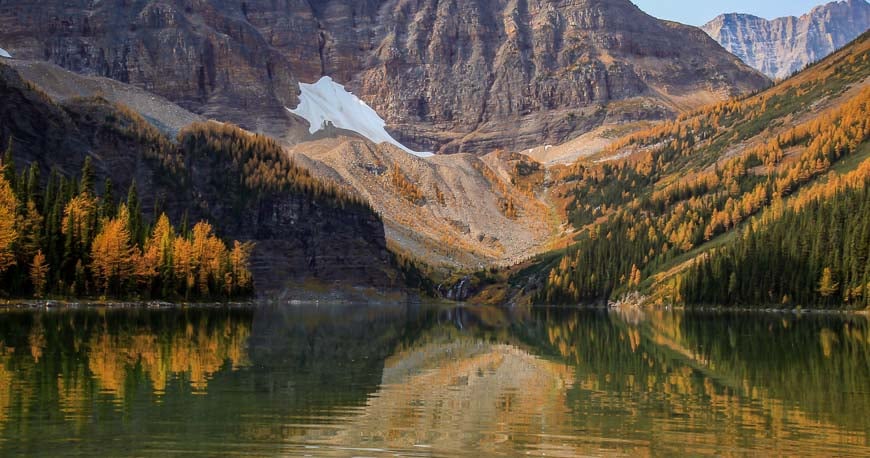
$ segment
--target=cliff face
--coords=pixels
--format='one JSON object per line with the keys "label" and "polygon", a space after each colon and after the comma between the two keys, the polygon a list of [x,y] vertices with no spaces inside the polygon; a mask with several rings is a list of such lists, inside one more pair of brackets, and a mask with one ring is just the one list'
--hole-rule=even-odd
{"label": "cliff face", "polygon": [[237,123],[248,129],[285,137],[301,122],[283,109],[298,103],[298,81],[311,82],[326,74],[345,84],[382,114],[396,138],[419,150],[483,152],[496,147],[519,149],[543,143],[557,143],[609,120],[659,118],[674,111],[763,87],[767,82],[696,29],[653,19],[625,0],[329,0],[314,2],[299,0],[145,0],[133,3],[123,0],[26,1],[10,0],[0,3],[0,44],[18,58],[48,60],[73,71],[105,76],[142,87],[199,114]]}
{"label": "cliff face", "polygon": [[865,0],[846,0],[817,7],[800,17],[786,17],[770,20],[744,14],[727,14],[718,17],[702,27],[704,31],[747,64],[773,78],[782,79],[827,56],[848,43],[870,28],[870,4]]}
{"label": "cliff face", "polygon": [[[58,103],[27,85],[13,68],[0,64],[0,122],[0,140],[5,146],[11,135],[17,166],[37,162],[45,177],[53,167],[68,175],[76,174],[87,156],[92,156],[98,179],[111,178],[117,189],[126,189],[135,178],[145,213],[155,208],[155,199],[175,224],[179,224],[186,213],[190,221],[208,219],[222,237],[257,243],[251,260],[257,293],[271,294],[307,280],[379,287],[397,286],[389,260],[382,221],[368,208],[357,204],[343,205],[311,193],[288,191],[253,191],[241,188],[240,171],[229,156],[189,154],[140,119],[100,99],[76,99]],[[183,169],[167,167],[160,156],[168,151],[179,156]],[[226,183],[237,183],[238,188],[228,187]]]}

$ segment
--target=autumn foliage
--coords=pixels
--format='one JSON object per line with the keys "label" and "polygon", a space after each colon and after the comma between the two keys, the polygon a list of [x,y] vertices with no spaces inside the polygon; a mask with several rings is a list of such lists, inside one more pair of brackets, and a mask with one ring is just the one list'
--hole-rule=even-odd
{"label": "autumn foliage", "polygon": [[[865,163],[840,167],[855,167],[854,173],[844,174],[834,168],[867,150],[870,137],[870,88],[854,85],[870,75],[870,45],[866,38],[850,56],[837,55],[813,70],[754,97],[717,104],[628,137],[613,144],[606,155],[614,159],[598,163],[579,162],[562,175],[561,193],[568,201],[568,218],[579,232],[578,241],[551,269],[535,300],[542,302],[570,303],[603,300],[641,285],[648,277],[717,238],[751,225],[756,234],[749,239],[776,245],[777,240],[756,235],[780,225],[786,208],[808,201],[807,192],[836,202],[847,189],[864,188],[868,169]],[[738,302],[782,301],[784,295],[795,304],[827,304],[836,299],[853,303],[863,298],[863,266],[849,275],[849,292],[838,267],[853,260],[846,257],[860,249],[825,249],[826,262],[801,267],[804,288],[785,290],[768,283],[743,282],[745,272],[734,266],[716,279],[721,288],[707,295],[705,286],[676,286],[671,299],[678,303],[690,296],[693,303],[721,300],[731,282],[747,296],[734,296]],[[856,226],[862,215],[843,213],[843,220],[818,224]],[[856,234],[849,244],[869,243]],[[709,263],[714,266],[720,252],[712,252]],[[819,199],[808,199],[811,208],[821,205]],[[746,258],[745,266],[759,262],[759,258]],[[766,210],[779,207],[776,218]],[[827,233],[812,225],[813,234]],[[693,275],[694,282],[710,273]],[[821,103],[838,97],[838,103]],[[824,276],[826,267],[832,277]]]}
{"label": "autumn foliage", "polygon": [[0,182],[0,290],[11,295],[32,294],[40,298],[46,295],[156,298],[198,300],[231,298],[250,294],[254,283],[248,267],[252,244],[235,242],[229,247],[217,237],[210,223],[200,221],[191,229],[173,227],[165,214],[159,215],[153,225],[147,225],[143,219],[134,182],[125,202],[116,205],[111,195],[111,182],[104,184],[102,196],[96,193],[91,162],[86,160],[80,179],[68,179],[53,172],[44,187],[40,184],[38,168],[33,164],[21,175],[14,175],[11,151],[6,152]]}

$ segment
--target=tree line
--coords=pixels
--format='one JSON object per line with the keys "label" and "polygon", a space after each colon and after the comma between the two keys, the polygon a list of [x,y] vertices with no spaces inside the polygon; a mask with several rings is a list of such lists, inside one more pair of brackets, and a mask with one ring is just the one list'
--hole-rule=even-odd
{"label": "tree line", "polygon": [[98,194],[92,162],[86,157],[79,177],[66,177],[53,169],[43,185],[38,164],[34,163],[16,172],[10,143],[0,164],[0,293],[14,297],[39,297],[56,296],[202,300],[234,298],[251,294],[253,286],[252,277],[248,267],[252,244],[235,241],[229,246],[216,236],[211,225],[203,220],[190,227],[185,219],[177,229],[172,224],[163,212],[153,221],[144,221],[135,180],[123,199],[116,199],[112,182],[107,178]]}

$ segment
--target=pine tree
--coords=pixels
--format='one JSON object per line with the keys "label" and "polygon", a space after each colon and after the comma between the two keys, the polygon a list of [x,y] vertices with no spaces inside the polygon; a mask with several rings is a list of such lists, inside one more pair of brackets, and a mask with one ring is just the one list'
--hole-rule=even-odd
{"label": "pine tree", "polygon": [[89,195],[94,196],[95,186],[95,175],[91,158],[92,157],[88,156],[85,159],[81,174],[80,189],[80,193],[86,193]]}
{"label": "pine tree", "polygon": [[632,264],[632,267],[630,277],[630,285],[633,286],[638,286],[641,282],[641,273],[636,264]]}
{"label": "pine tree", "polygon": [[128,219],[127,223],[129,232],[134,242],[138,243],[140,242],[143,228],[142,224],[141,205],[139,199],[138,192],[135,180],[133,180],[130,186],[128,193],[126,206],[128,211]]}
{"label": "pine tree", "polygon": [[37,210],[40,206],[42,196],[40,193],[40,170],[38,164],[34,162],[30,166],[28,170],[27,186],[26,193],[24,198],[26,202],[33,201],[37,206]]}
{"label": "pine tree", "polygon": [[21,263],[25,264],[30,261],[42,245],[43,223],[43,218],[37,208],[36,203],[32,200],[28,200],[25,213],[19,216],[17,225],[19,229],[18,258]]}
{"label": "pine tree", "polygon": [[731,272],[728,283],[728,296],[735,299],[739,292],[738,289],[738,280],[736,272]]}
{"label": "pine tree", "polygon": [[114,192],[112,180],[110,178],[106,178],[104,185],[104,191],[101,199],[102,201],[101,216],[104,218],[111,219],[116,216],[116,208],[114,196]]}
{"label": "pine tree", "polygon": [[[243,291],[249,291],[252,287],[252,276],[248,269],[250,256],[253,249],[253,243],[242,243],[235,241],[231,256],[232,275],[236,286]],[[231,295],[234,291],[230,291]]]}
{"label": "pine tree", "polygon": [[8,141],[8,145],[4,152],[3,158],[0,161],[0,167],[2,167],[2,173],[0,173],[6,180],[9,185],[15,190],[15,183],[16,175],[15,166],[13,156],[13,144],[11,136]]}

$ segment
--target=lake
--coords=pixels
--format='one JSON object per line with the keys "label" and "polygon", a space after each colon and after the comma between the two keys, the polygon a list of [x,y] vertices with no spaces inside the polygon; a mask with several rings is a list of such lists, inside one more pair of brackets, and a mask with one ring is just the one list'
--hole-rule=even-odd
{"label": "lake", "polygon": [[864,315],[809,313],[646,311],[621,312],[599,309],[465,307],[408,303],[379,306],[308,306],[33,309],[8,309],[0,312],[0,455],[171,456],[183,455],[302,456],[392,456],[761,455],[870,455],[870,327]]}

